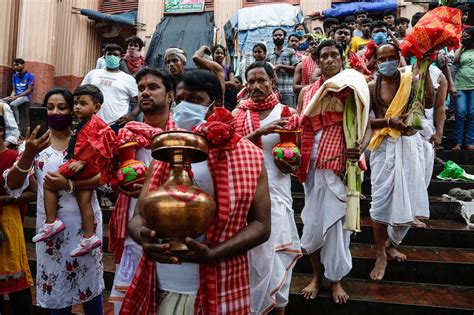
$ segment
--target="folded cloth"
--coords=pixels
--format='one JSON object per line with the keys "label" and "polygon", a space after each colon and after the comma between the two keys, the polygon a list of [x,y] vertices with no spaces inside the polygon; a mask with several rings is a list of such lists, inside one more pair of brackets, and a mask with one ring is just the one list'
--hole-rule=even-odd
{"label": "folded cloth", "polygon": [[[389,119],[388,118],[402,115],[404,112],[408,103],[410,96],[412,84],[412,73],[402,73],[401,75],[400,86],[397,92],[385,114],[385,118]],[[383,141],[384,137],[388,135],[395,139],[399,138],[401,134],[399,130],[386,127],[385,128],[376,130],[374,131],[370,142],[368,148],[372,151],[377,150],[377,149]]]}

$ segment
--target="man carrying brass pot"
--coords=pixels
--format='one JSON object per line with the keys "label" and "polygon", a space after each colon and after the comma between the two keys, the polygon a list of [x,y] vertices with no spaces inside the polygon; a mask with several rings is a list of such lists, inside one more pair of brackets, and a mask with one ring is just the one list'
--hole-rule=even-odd
{"label": "man carrying brass pot", "polygon": [[156,160],[151,166],[132,219],[128,227],[131,237],[143,247],[144,254],[125,297],[120,314],[168,314],[175,310],[179,314],[250,314],[249,297],[250,293],[247,254],[248,250],[266,241],[270,234],[270,203],[266,171],[263,165],[263,152],[248,140],[234,133],[233,117],[227,110],[215,106],[221,103],[223,94],[219,81],[212,73],[201,70],[186,72],[178,81],[176,92],[176,106],[173,118],[178,128],[190,130],[196,126],[193,130],[205,136],[209,143],[209,157],[207,162],[192,165],[194,180],[201,189],[214,197],[217,207],[214,221],[205,233],[196,239],[188,237],[184,240],[190,251],[180,252],[170,252],[170,244],[159,243],[156,232],[146,227],[142,216],[143,200],[150,191],[154,191],[166,180],[169,164]]}

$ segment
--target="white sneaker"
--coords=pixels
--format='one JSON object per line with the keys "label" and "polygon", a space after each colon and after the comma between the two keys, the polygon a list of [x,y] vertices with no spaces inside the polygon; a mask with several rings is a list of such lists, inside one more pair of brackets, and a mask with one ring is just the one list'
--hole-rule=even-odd
{"label": "white sneaker", "polygon": [[61,232],[65,229],[64,223],[59,219],[57,217],[53,223],[46,223],[41,227],[39,231],[32,239],[33,242],[38,242],[43,241]]}
{"label": "white sneaker", "polygon": [[102,242],[95,234],[89,238],[86,238],[82,237],[80,243],[71,251],[70,256],[75,257],[82,256],[87,254],[94,249],[98,247],[102,244]]}

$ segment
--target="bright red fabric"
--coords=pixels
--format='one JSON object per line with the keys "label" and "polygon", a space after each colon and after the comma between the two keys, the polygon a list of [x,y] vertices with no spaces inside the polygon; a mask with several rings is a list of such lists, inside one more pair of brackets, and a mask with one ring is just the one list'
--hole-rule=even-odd
{"label": "bright red fabric", "polygon": [[[272,109],[280,102],[277,97],[274,93],[270,93],[267,97],[263,102],[256,103],[250,98],[237,107],[238,111],[236,118],[236,128],[237,132],[241,132],[243,135],[247,135],[251,133],[260,128],[260,121],[259,112],[267,110]],[[261,142],[260,140],[255,144],[261,148]]]}
{"label": "bright red fabric", "polygon": [[462,28],[461,18],[462,14],[460,9],[441,6],[426,13],[406,36],[400,46],[401,51],[403,56],[414,56],[418,59],[422,59],[425,54],[438,50],[444,47],[448,47],[459,48],[460,36]]}
{"label": "bright red fabric", "polygon": [[[310,165],[311,153],[313,146],[315,134],[322,129],[322,134],[318,149],[315,167],[321,169],[331,169],[338,174],[345,168],[345,161],[343,153],[345,149],[345,145],[342,122],[344,113],[328,112],[323,115],[315,116],[302,122],[303,127],[301,151],[302,155],[302,161],[298,173],[300,180],[304,182],[306,178]],[[324,82],[321,77],[311,85],[307,90],[304,96],[303,112],[311,99],[319,89]]]}
{"label": "bright red fabric", "polygon": [[[110,236],[109,241],[109,251],[114,253],[115,262],[116,264],[120,263],[124,247],[124,243],[128,233],[127,226],[129,219],[128,214],[128,210],[130,206],[131,197],[124,194],[120,193],[111,216],[109,224],[109,232]],[[134,141],[138,143],[138,146],[149,149],[154,136],[156,134],[162,131],[161,129],[153,127],[145,123],[135,122],[130,122],[120,129],[117,138],[118,146],[125,143]],[[176,129],[176,125],[172,118],[172,114],[170,114],[164,130],[172,130]]]}

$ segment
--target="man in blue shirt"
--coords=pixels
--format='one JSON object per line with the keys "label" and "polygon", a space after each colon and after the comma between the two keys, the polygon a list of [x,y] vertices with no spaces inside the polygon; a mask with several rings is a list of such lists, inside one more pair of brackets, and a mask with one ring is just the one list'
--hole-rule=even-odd
{"label": "man in blue shirt", "polygon": [[15,72],[12,77],[12,84],[13,88],[10,96],[3,99],[1,101],[8,103],[12,110],[16,121],[19,125],[19,107],[24,104],[30,102],[32,95],[33,88],[35,80],[34,75],[28,72],[25,68],[25,61],[20,58],[15,58],[13,65],[13,69]]}

